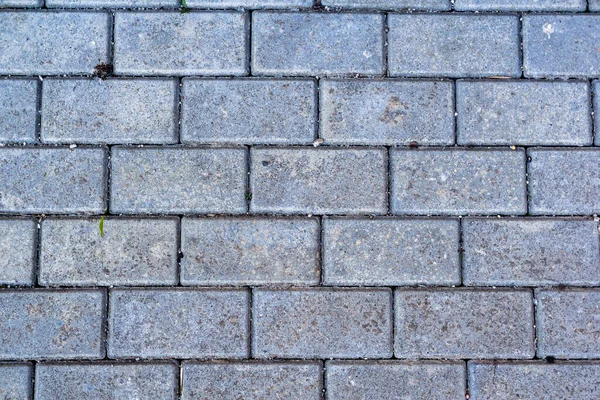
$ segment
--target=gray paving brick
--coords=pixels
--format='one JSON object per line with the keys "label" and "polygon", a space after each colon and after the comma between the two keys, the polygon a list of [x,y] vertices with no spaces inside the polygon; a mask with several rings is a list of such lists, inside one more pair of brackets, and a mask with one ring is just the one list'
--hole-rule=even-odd
{"label": "gray paving brick", "polygon": [[135,8],[139,7],[148,8],[170,8],[180,7],[181,2],[177,0],[45,0],[46,7],[51,8],[81,8],[85,7],[96,8],[118,8],[122,7],[127,8]]}
{"label": "gray paving brick", "polygon": [[213,285],[318,284],[320,279],[320,270],[318,265],[319,243],[319,225],[317,219],[277,219],[255,218],[232,219],[224,218],[196,219],[184,218],[182,222],[182,252],[185,256],[181,261],[181,284]]}
{"label": "gray paving brick", "polygon": [[320,83],[320,121],[321,136],[326,143],[341,144],[389,145],[400,144],[406,145],[413,141],[427,145],[454,145],[454,103],[453,84],[449,81],[340,80],[327,80]]}
{"label": "gray paving brick", "polygon": [[523,19],[523,35],[524,73],[526,77],[600,77],[600,53],[597,49],[600,45],[600,15],[525,15]]}
{"label": "gray paving brick", "polygon": [[412,285],[416,284],[435,285],[445,285],[460,284],[458,221],[454,220],[340,219],[325,219],[323,223],[323,280],[325,284],[342,285]]}
{"label": "gray paving brick", "polygon": [[316,86],[313,80],[223,80],[185,79],[183,86],[182,121],[181,134],[183,143],[233,143],[264,144],[307,144],[314,142],[316,126]]}
{"label": "gray paving brick", "polygon": [[395,291],[395,356],[402,358],[445,358],[454,359],[477,358],[508,358],[513,359],[534,358],[533,306],[531,292],[527,290],[472,290],[466,289],[430,290],[407,289]]}
{"label": "gray paving brick", "polygon": [[[593,104],[594,116],[595,138],[595,145],[600,147],[600,81],[593,81]],[[600,0],[598,4],[600,5]]]}
{"label": "gray paving brick", "polygon": [[398,214],[526,214],[525,152],[521,150],[512,151],[508,150],[430,149],[411,150],[394,148],[391,152],[391,204],[392,212]]}
{"label": "gray paving brick", "polygon": [[458,11],[586,11],[586,0],[563,0],[559,1],[553,0],[513,0],[509,1],[499,0],[455,0],[454,5],[454,9]]}
{"label": "gray paving brick", "polygon": [[590,12],[591,11],[600,11],[600,0],[588,0],[588,4]]}
{"label": "gray paving brick", "polygon": [[14,80],[0,79],[0,142],[11,142],[30,143],[35,142],[36,138],[37,96],[37,81],[32,79],[24,79]]}
{"label": "gray paving brick", "polygon": [[239,358],[248,356],[248,336],[249,318],[248,311],[249,293],[244,290],[203,290],[199,289],[179,290],[116,290],[111,291],[108,342],[108,353],[110,358],[203,358],[207,357],[220,358]]}
{"label": "gray paving brick", "polygon": [[596,362],[575,362],[551,364],[536,362],[468,362],[470,396],[471,400],[510,400],[514,399],[531,400],[578,399],[592,399],[600,397],[600,387],[597,383],[600,379],[600,364]]}
{"label": "gray paving brick", "polygon": [[208,213],[212,212],[235,213],[246,212],[245,192],[246,188],[246,153],[244,149],[172,148],[137,148],[117,147],[112,150],[111,201],[111,212],[116,213],[130,212],[135,213]]}
{"label": "gray paving brick", "polygon": [[326,367],[327,399],[334,400],[361,400],[365,399],[374,400],[405,399],[459,399],[465,397],[465,367],[463,362],[393,362],[328,361]]}
{"label": "gray paving brick", "polygon": [[600,285],[600,248],[597,222],[586,220],[493,219],[464,219],[463,224],[463,273],[465,285],[473,286],[492,285],[504,286],[577,285]]}
{"label": "gray paving brick", "polygon": [[3,28],[0,32],[0,74],[29,75],[86,74],[93,73],[95,66],[101,63],[107,63],[110,49],[109,38],[110,14],[101,12],[57,12],[53,13],[39,12],[2,12],[0,16],[0,24]]}
{"label": "gray paving brick", "polygon": [[55,148],[14,148],[0,148],[0,212],[39,213],[102,213],[105,208],[104,197],[106,152],[99,148],[81,148],[77,149]]}
{"label": "gray paving brick", "polygon": [[254,12],[252,18],[252,73],[260,75],[298,75],[302,76],[363,74],[370,75],[378,75],[384,73],[383,56],[383,15],[378,14],[322,13],[295,13]]}
{"label": "gray paving brick", "polygon": [[125,364],[117,363],[87,363],[75,364],[43,363],[36,366],[35,392],[36,399],[76,399],[119,400],[136,399],[159,400],[177,399],[177,377],[179,368],[176,363],[129,363]]}
{"label": "gray paving brick", "polygon": [[305,8],[313,7],[313,0],[189,0],[187,3],[189,7],[200,8],[210,8],[214,9],[225,8],[241,8],[254,9],[267,8],[271,9],[286,8],[296,8],[300,7]]}
{"label": "gray paving brick", "polygon": [[5,8],[28,8],[41,7],[43,3],[43,0],[0,0],[0,9]]}
{"label": "gray paving brick", "polygon": [[183,14],[176,11],[158,13],[136,12],[117,12],[115,16],[115,33],[114,70],[116,74],[155,75],[243,75],[247,74],[246,57],[246,35],[247,15],[240,12],[191,12]]}
{"label": "gray paving brick", "polygon": [[42,227],[39,281],[41,285],[162,285],[177,284],[177,246],[178,222],[177,218],[165,219],[128,219],[106,218],[103,223],[103,237],[100,236],[99,219],[53,219],[43,220]]}
{"label": "gray paving brick", "polygon": [[254,291],[253,304],[253,355],[257,358],[384,358],[392,356],[392,310],[390,289],[381,289],[360,290],[320,289],[273,290],[259,289]]}
{"label": "gray paving brick", "polygon": [[387,211],[387,199],[386,155],[383,149],[334,149],[294,148],[286,149],[252,148],[251,153],[251,167],[250,186],[252,194],[251,211],[258,212],[310,213],[321,214],[332,213],[355,214],[360,213],[381,214]]}
{"label": "gray paving brick", "polygon": [[528,154],[531,161],[528,169],[529,183],[530,213],[535,214],[555,214],[559,215],[582,214],[586,215],[600,213],[600,154],[600,150],[594,149],[531,149]]}
{"label": "gray paving brick", "polygon": [[35,264],[37,230],[36,221],[32,220],[18,219],[0,219],[0,284],[15,285],[33,285],[34,266]]}
{"label": "gray paving brick", "polygon": [[30,364],[5,363],[7,364],[0,364],[0,397],[4,400],[30,400],[32,397],[32,368]]}
{"label": "gray paving brick", "polygon": [[518,16],[504,15],[464,15],[390,14],[388,18],[389,31],[388,35],[389,45],[389,71],[392,76],[476,77],[497,76],[510,76],[519,77],[521,73],[519,51],[520,45]]}
{"label": "gray paving brick", "polygon": [[203,398],[217,400],[232,400],[236,399],[257,400],[294,399],[321,400],[322,370],[320,363],[312,362],[295,362],[259,363],[255,362],[233,363],[222,363],[210,362],[206,363],[186,362],[183,365],[183,383],[182,400],[190,400]]}
{"label": "gray paving brick", "polygon": [[105,292],[100,290],[58,291],[45,290],[29,291],[1,290],[0,295],[0,330],[2,337],[0,344],[0,359],[67,359],[82,358],[89,359],[102,358],[104,354],[102,321],[105,308]]}
{"label": "gray paving brick", "polygon": [[545,357],[550,356],[558,358],[600,358],[600,343],[598,339],[600,330],[600,290],[594,289],[547,290],[537,290],[535,294],[537,302],[536,324],[537,328],[538,352],[538,357]]}
{"label": "gray paving brick", "polygon": [[450,0],[370,0],[322,0],[321,4],[325,6],[352,8],[385,9],[383,10],[406,9],[424,10],[439,11],[450,10],[451,6]]}
{"label": "gray paving brick", "polygon": [[592,141],[592,124],[590,114],[590,90],[588,82],[508,81],[457,81],[458,140],[458,144],[471,145],[590,145]]}
{"label": "gray paving brick", "polygon": [[43,82],[41,141],[48,143],[177,143],[177,133],[176,96],[178,83],[175,79],[152,80],[111,79],[107,80],[93,79],[48,79]]}

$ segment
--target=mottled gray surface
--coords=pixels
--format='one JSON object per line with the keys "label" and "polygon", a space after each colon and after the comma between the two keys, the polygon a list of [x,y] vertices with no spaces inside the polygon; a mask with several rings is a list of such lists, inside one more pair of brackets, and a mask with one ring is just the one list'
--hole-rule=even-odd
{"label": "mottled gray surface", "polygon": [[504,0],[455,0],[454,5],[454,9],[458,11],[586,11],[586,0],[512,0],[508,1]]}
{"label": "mottled gray surface", "polygon": [[169,8],[179,7],[181,3],[177,0],[45,0],[45,5],[49,8],[109,8],[123,7],[127,8],[144,7],[148,8],[153,7],[160,7]]}
{"label": "mottled gray surface", "polygon": [[15,285],[32,285],[34,277],[34,270],[36,255],[36,242],[37,234],[36,221],[29,219],[0,219],[0,284]]}
{"label": "mottled gray surface", "polygon": [[432,10],[441,11],[450,10],[451,6],[450,0],[322,0],[321,4],[325,6],[352,8],[364,8],[390,10],[399,9]]}
{"label": "mottled gray surface", "polygon": [[395,356],[401,358],[447,358],[451,359],[480,358],[508,358],[513,359],[534,358],[534,338],[532,293],[528,290],[517,290],[453,289],[441,290],[397,289],[395,293]]}
{"label": "mottled gray surface", "polygon": [[390,289],[373,289],[368,290],[318,289],[299,289],[286,291],[278,290],[255,289],[253,300],[253,325],[252,346],[253,356],[258,358],[389,358],[392,354],[392,309]]}
{"label": "mottled gray surface", "polygon": [[43,4],[43,0],[0,0],[0,9],[5,8],[28,8],[39,7]]}
{"label": "mottled gray surface", "polygon": [[318,264],[319,242],[319,225],[317,219],[277,219],[255,218],[232,219],[226,218],[194,219],[184,218],[182,222],[182,252],[184,256],[181,262],[181,284],[214,285],[309,284],[319,284],[320,272]]}
{"label": "mottled gray surface", "polygon": [[458,220],[408,220],[386,219],[377,220],[365,219],[325,219],[323,223],[323,283],[330,285],[412,285],[416,284],[435,285],[445,285],[460,284]]}
{"label": "mottled gray surface", "polygon": [[305,7],[309,8],[313,6],[313,0],[190,0],[186,3],[189,7],[218,9],[223,8],[244,8],[248,9],[273,8],[292,8]]}
{"label": "mottled gray surface", "polygon": [[191,12],[183,14],[175,11],[158,13],[138,12],[117,12],[115,16],[115,35],[114,68],[116,74],[155,75],[243,75],[247,73],[246,58],[246,30],[247,18],[245,14],[238,12]]}
{"label": "mottled gray surface", "polygon": [[314,142],[317,118],[316,101],[316,85],[314,80],[229,80],[183,79],[183,92],[181,138],[183,143],[237,143],[260,144],[308,144]]}
{"label": "mottled gray surface", "polygon": [[43,82],[41,133],[41,141],[48,143],[177,143],[176,95],[178,82],[173,79],[150,80],[114,79],[105,80],[95,79],[48,79]]}
{"label": "mottled gray surface", "polygon": [[172,290],[117,289],[111,291],[109,311],[108,354],[110,358],[240,358],[248,356],[248,340],[249,318],[248,311],[249,293],[243,290],[170,289]]}
{"label": "mottled gray surface", "polygon": [[454,104],[453,83],[448,81],[349,80],[321,80],[320,85],[320,135],[326,143],[337,144],[391,145],[398,144],[406,145],[413,141],[425,145],[452,145],[454,141]]}
{"label": "mottled gray surface", "polygon": [[457,143],[464,145],[592,145],[592,126],[590,106],[590,88],[587,82],[516,81],[457,81],[458,136]]}
{"label": "mottled gray surface", "polygon": [[251,153],[251,164],[250,189],[253,195],[250,207],[251,212],[308,213],[381,214],[387,211],[387,197],[386,154],[384,149],[340,149],[290,148],[284,149],[252,148]]}
{"label": "mottled gray surface", "polygon": [[33,79],[0,79],[0,142],[9,142],[30,143],[35,141],[36,137],[37,105],[37,94],[38,82]]}
{"label": "mottled gray surface", "polygon": [[[594,114],[595,139],[595,145],[600,147],[600,112],[597,110],[600,110],[600,81],[597,80],[592,83],[593,93],[593,109],[597,111]],[[600,0],[599,0],[598,4],[600,7]]]}
{"label": "mottled gray surface", "polygon": [[592,11],[600,11],[600,0],[588,0],[589,10]]}
{"label": "mottled gray surface", "polygon": [[182,400],[206,399],[219,400],[273,400],[288,399],[321,400],[322,368],[320,363],[314,362],[288,362],[266,363],[257,362],[229,363],[207,362],[209,363],[185,362],[183,366],[183,383]]}
{"label": "mottled gray surface", "polygon": [[259,75],[298,75],[302,76],[363,74],[370,75],[378,75],[384,73],[383,56],[383,15],[368,13],[361,14],[339,13],[326,14],[318,13],[306,13],[254,12],[252,18],[251,60],[253,73]]}
{"label": "mottled gray surface", "polygon": [[4,363],[0,363],[0,399],[7,400],[31,400],[32,396],[32,368],[30,364]]}

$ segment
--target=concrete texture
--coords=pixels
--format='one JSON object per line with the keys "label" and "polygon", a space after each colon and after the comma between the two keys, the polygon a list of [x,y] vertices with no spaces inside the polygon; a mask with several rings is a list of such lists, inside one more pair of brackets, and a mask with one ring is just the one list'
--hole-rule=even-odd
{"label": "concrete texture", "polygon": [[31,364],[10,363],[0,363],[0,395],[2,399],[13,400],[30,400],[32,396],[32,368]]}
{"label": "concrete texture", "polygon": [[560,1],[548,0],[513,0],[509,1],[497,0],[455,0],[454,9],[458,11],[567,11],[565,12],[586,11],[586,0],[564,0]]}
{"label": "concrete texture", "polygon": [[26,143],[31,143],[35,141],[36,137],[37,92],[38,88],[38,81],[31,79],[0,79],[0,142],[15,143],[13,142]]}
{"label": "concrete texture", "polygon": [[366,0],[324,0],[320,2],[325,6],[349,8],[357,8],[361,9],[366,8],[388,10],[400,10],[405,9],[418,10],[441,11],[450,10],[451,6],[450,0]]}
{"label": "concrete texture", "polygon": [[0,219],[0,284],[11,285],[33,285],[35,262],[36,256],[37,236],[36,221],[29,219]]}

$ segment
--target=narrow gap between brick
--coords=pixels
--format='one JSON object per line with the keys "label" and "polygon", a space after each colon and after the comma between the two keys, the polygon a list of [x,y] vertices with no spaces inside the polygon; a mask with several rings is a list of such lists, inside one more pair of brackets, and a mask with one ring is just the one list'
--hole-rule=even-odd
{"label": "narrow gap between brick", "polygon": [[458,111],[457,90],[457,83],[458,79],[452,79],[453,84],[452,88],[453,92],[453,107],[454,129],[454,146],[458,146]]}
{"label": "narrow gap between brick", "polygon": [[320,122],[321,115],[320,111],[321,103],[320,105],[321,85],[321,80],[318,76],[316,79],[316,89],[314,102],[315,106],[315,115],[314,128],[315,130],[313,136],[315,140],[319,139],[323,139],[321,133],[321,120]]}
{"label": "narrow gap between brick", "polygon": [[109,59],[108,63],[114,68],[114,64],[115,44],[115,12],[114,10],[110,10],[110,33],[109,42],[110,48]]}
{"label": "narrow gap between brick", "polygon": [[395,351],[396,326],[395,321],[395,312],[396,308],[395,299],[395,294],[397,287],[390,287],[391,291],[391,303],[390,301],[391,306],[390,323],[391,323],[392,331],[391,343],[392,353],[391,359],[397,359]]}
{"label": "narrow gap between brick", "polygon": [[392,146],[388,146],[386,153],[386,173],[387,183],[386,181],[387,189],[386,187],[387,195],[386,199],[387,203],[387,216],[392,216],[392,171],[391,160]]}
{"label": "narrow gap between brick", "polygon": [[105,201],[104,206],[105,204],[106,209],[103,214],[109,215],[111,210],[111,203],[110,205],[111,197],[111,189],[112,167],[111,163],[112,155],[112,150],[113,146],[109,145],[107,149],[106,158],[107,156],[105,167],[106,180],[105,195]]}
{"label": "narrow gap between brick", "polygon": [[533,314],[533,332],[534,336],[533,339],[534,355],[534,359],[538,359],[538,339],[537,318],[537,300],[535,290],[535,288],[532,288],[532,292]]}
{"label": "narrow gap between brick", "polygon": [[248,75],[253,77],[252,70],[252,15],[253,11],[249,10],[247,14],[247,26],[246,31],[247,37],[246,46],[247,60],[246,58]]}
{"label": "narrow gap between brick", "polygon": [[518,16],[519,16],[518,22],[519,52],[519,64],[521,72],[520,77],[522,80],[524,77],[524,52],[523,29],[523,18],[524,14],[519,12]]}
{"label": "narrow gap between brick", "polygon": [[36,222],[36,227],[35,250],[33,278],[33,286],[38,288],[42,286],[39,283],[40,272],[41,260],[41,253],[42,243],[41,245],[42,237],[42,223],[45,216],[39,216]]}
{"label": "narrow gap between brick", "polygon": [[30,400],[36,399],[36,395],[35,391],[36,387],[35,385],[36,379],[36,372],[38,364],[38,363],[34,361],[34,362],[31,363],[32,367],[31,374],[31,397],[28,397],[28,399],[32,399]]}
{"label": "narrow gap between brick", "polygon": [[458,252],[459,267],[460,277],[460,287],[464,286],[464,276],[463,257],[464,253],[463,230],[463,220],[462,216],[459,216],[458,221],[458,232],[459,238],[458,236],[459,241]]}
{"label": "narrow gap between brick", "polygon": [[246,150],[246,174],[245,189],[246,209],[246,213],[251,213],[251,204],[253,195],[251,187],[251,146],[245,146]]}
{"label": "narrow gap between brick", "polygon": [[111,289],[105,287],[105,301],[106,301],[102,323],[103,337],[102,337],[104,345],[104,359],[109,360],[109,329],[110,303]]}
{"label": "narrow gap between brick", "polygon": [[35,143],[37,144],[41,144],[41,131],[42,117],[43,85],[43,77],[39,75],[39,81],[38,79],[36,90],[37,88],[36,101],[36,112]]}
{"label": "narrow gap between brick", "polygon": [[176,99],[176,106],[175,110],[176,116],[175,115],[176,121],[176,129],[177,143],[182,144],[181,134],[182,128],[182,104],[184,99],[183,94],[183,78],[177,78]]}
{"label": "narrow gap between brick", "polygon": [[384,77],[390,77],[389,66],[389,49],[388,34],[389,30],[388,23],[388,12],[383,14],[384,17],[383,32],[382,31],[383,37],[383,55]]}
{"label": "narrow gap between brick", "polygon": [[176,284],[178,287],[182,287],[181,278],[181,273],[182,269],[181,264],[184,257],[182,249],[182,225],[184,215],[178,215],[177,238],[176,237],[177,243],[177,253]]}
{"label": "narrow gap between brick", "polygon": [[184,378],[183,371],[183,360],[181,359],[177,359],[178,367],[177,385],[176,388],[176,396],[179,400],[183,398],[183,382]]}
{"label": "narrow gap between brick", "polygon": [[249,294],[248,301],[248,325],[247,330],[248,328],[248,359],[254,359],[254,352],[253,345],[254,331],[253,329],[254,325],[253,321],[254,315],[253,316],[254,291],[252,287],[247,288]]}
{"label": "narrow gap between brick", "polygon": [[322,374],[321,379],[322,391],[321,389],[322,395],[322,400],[327,400],[327,392],[326,365],[326,360],[321,360],[322,364]]}
{"label": "narrow gap between brick", "polygon": [[[595,121],[595,113],[599,111],[600,110],[595,110],[594,104],[595,96],[593,88],[593,79],[589,79],[588,81],[590,92],[590,107],[589,111],[590,115],[590,123],[592,135],[592,139],[591,146],[595,146],[596,135],[595,128],[596,130]],[[600,126],[597,128],[600,129]]]}
{"label": "narrow gap between brick", "polygon": [[318,219],[319,228],[318,233],[318,249],[317,262],[319,270],[319,281],[318,285],[321,286],[324,284],[324,267],[323,263],[324,245],[324,240],[323,242],[324,235],[323,231],[324,227],[324,216],[320,216]]}
{"label": "narrow gap between brick", "polygon": [[463,359],[465,370],[465,399],[468,400],[470,399],[470,394],[469,377],[468,364],[470,360],[471,359]]}
{"label": "narrow gap between brick", "polygon": [[531,160],[531,156],[528,147],[524,147],[525,155],[525,185],[526,207],[526,212],[525,216],[531,216],[530,211],[530,205],[531,201],[530,196],[530,178],[529,167]]}

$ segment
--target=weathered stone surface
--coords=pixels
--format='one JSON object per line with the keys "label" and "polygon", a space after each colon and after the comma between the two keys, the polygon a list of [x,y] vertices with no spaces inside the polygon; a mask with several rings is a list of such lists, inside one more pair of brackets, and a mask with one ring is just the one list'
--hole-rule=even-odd
{"label": "weathered stone surface", "polygon": [[35,142],[36,138],[37,94],[38,81],[31,79],[0,79],[0,142],[9,142],[30,143]]}
{"label": "weathered stone surface", "polygon": [[0,9],[5,8],[28,8],[41,7],[43,3],[43,0],[0,0]]}
{"label": "weathered stone surface", "polygon": [[15,285],[33,285],[36,250],[37,242],[36,244],[37,232],[36,221],[28,219],[0,219],[0,284]]}
{"label": "weathered stone surface", "polygon": [[229,8],[236,8],[257,9],[266,8],[270,9],[289,8],[295,9],[298,8],[309,8],[313,6],[313,0],[190,0],[186,3],[189,7],[198,8],[208,8],[212,9]]}
{"label": "weathered stone surface", "polygon": [[46,7],[51,8],[80,8],[84,7],[97,8],[136,8],[140,7],[147,8],[172,8],[179,7],[181,3],[177,0],[45,0]]}
{"label": "weathered stone surface", "polygon": [[7,400],[28,400],[32,399],[32,368],[30,364],[5,363],[7,364],[0,364],[0,398]]}
{"label": "weathered stone surface", "polygon": [[[597,80],[593,82],[593,110],[600,110],[600,81]],[[594,113],[595,141],[595,145],[600,147],[600,112],[596,111]],[[599,9],[600,11],[600,0],[598,0]]]}
{"label": "weathered stone surface", "polygon": [[455,0],[454,5],[454,9],[460,11],[586,11],[586,0],[563,0],[559,1],[551,0],[513,0],[509,1],[499,0]]}
{"label": "weathered stone surface", "polygon": [[325,6],[351,8],[384,9],[382,10],[407,9],[439,11],[450,10],[451,6],[450,0],[324,0],[320,3]]}

